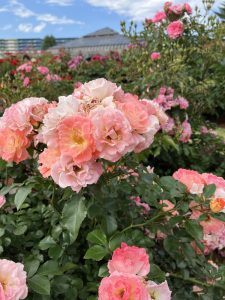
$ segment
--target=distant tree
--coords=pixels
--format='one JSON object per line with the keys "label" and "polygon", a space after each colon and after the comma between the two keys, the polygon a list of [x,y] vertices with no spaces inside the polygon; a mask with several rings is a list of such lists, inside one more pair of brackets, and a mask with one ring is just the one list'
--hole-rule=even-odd
{"label": "distant tree", "polygon": [[56,41],[55,37],[51,35],[49,35],[45,36],[45,37],[42,44],[42,50],[45,50],[56,45]]}
{"label": "distant tree", "polygon": [[219,10],[216,14],[221,18],[224,23],[225,21],[225,2],[224,2],[219,9]]}

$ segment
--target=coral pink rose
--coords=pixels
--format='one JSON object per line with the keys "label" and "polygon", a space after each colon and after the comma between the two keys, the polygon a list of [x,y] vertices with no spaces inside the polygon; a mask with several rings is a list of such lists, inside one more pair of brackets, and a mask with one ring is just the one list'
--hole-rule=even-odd
{"label": "coral pink rose", "polygon": [[172,39],[176,39],[181,36],[182,36],[182,35],[184,31],[184,25],[180,20],[172,22],[168,25],[167,30],[168,36]]}
{"label": "coral pink rose", "polygon": [[147,286],[149,293],[151,297],[150,299],[159,300],[171,300],[171,292],[168,285],[167,281],[164,281],[164,282],[160,284],[156,284],[156,283],[152,281],[148,281]]}
{"label": "coral pink rose", "polygon": [[203,187],[204,189],[205,182],[201,175],[197,172],[192,170],[180,169],[173,174],[173,178],[179,181],[185,185],[190,193],[193,194],[201,194],[203,191]]}
{"label": "coral pink rose", "polygon": [[26,283],[26,273],[23,269],[24,267],[21,263],[17,263],[5,259],[1,259],[0,262],[0,299],[3,300],[15,300],[24,299],[26,298],[28,293],[28,289]]}
{"label": "coral pink rose", "polygon": [[142,279],[137,276],[128,274],[121,274],[117,272],[116,272],[111,275],[111,276],[104,278],[101,282],[99,289],[98,300],[149,300],[151,299],[148,293],[148,291],[143,282]]}
{"label": "coral pink rose", "polygon": [[151,57],[152,60],[155,61],[160,59],[161,57],[160,53],[158,52],[153,52],[150,57]]}
{"label": "coral pink rose", "polygon": [[121,248],[116,249],[113,253],[112,258],[108,263],[109,274],[110,273],[111,274],[116,271],[122,273],[126,273],[141,276],[145,276],[149,273],[150,269],[149,258],[144,248],[139,248],[135,246],[129,246],[125,243],[121,243]]}
{"label": "coral pink rose", "polygon": [[175,210],[174,209],[175,206],[171,201],[167,200],[160,200],[160,204],[163,205],[162,210],[165,212],[171,212],[174,216],[178,214],[179,213]]}
{"label": "coral pink rose", "polygon": [[38,72],[43,75],[47,75],[49,73],[49,69],[47,67],[43,66],[38,66],[40,67],[37,67]]}
{"label": "coral pink rose", "polygon": [[225,189],[225,179],[221,177],[219,177],[213,174],[209,173],[204,173],[203,172],[202,177],[207,185],[211,184],[215,184],[217,188],[221,188]]}
{"label": "coral pink rose", "polygon": [[168,117],[161,107],[160,108],[159,104],[149,100],[143,99],[142,101],[146,106],[148,110],[149,115],[155,115],[158,119],[161,126],[164,126],[167,122],[169,118]]}
{"label": "coral pink rose", "polygon": [[100,163],[89,161],[91,162],[84,163],[76,166],[70,157],[63,156],[51,167],[51,175],[53,179],[59,186],[63,188],[70,187],[76,192],[78,192],[84,187],[91,184],[97,183],[97,182],[103,171],[102,166]]}
{"label": "coral pink rose", "polygon": [[140,101],[131,95],[128,94],[126,98],[126,102],[122,103],[118,102],[117,106],[125,115],[127,119],[128,119],[133,130],[138,133],[141,134],[145,133],[149,131],[151,126],[150,118],[149,116],[147,107],[144,105],[142,101]]}
{"label": "coral pink rose", "polygon": [[165,12],[161,11],[159,13],[158,11],[152,19],[151,18],[152,23],[159,23],[166,19],[166,15]]}
{"label": "coral pink rose", "polygon": [[[4,195],[0,195],[0,209],[6,202],[6,200]],[[0,299],[1,299],[1,298],[0,297]]]}
{"label": "coral pink rose", "polygon": [[14,131],[8,128],[2,128],[4,129],[0,129],[0,157],[4,160],[8,161],[9,162],[14,162],[18,163],[22,161],[28,159],[29,155],[26,149],[29,145],[30,144],[24,132],[17,130]]}
{"label": "coral pink rose", "polygon": [[133,150],[132,145],[133,145],[133,141],[131,132],[132,130],[129,122],[123,113],[117,109],[108,107],[98,109],[91,112],[90,117],[94,127],[93,132],[94,137],[96,142],[96,149],[99,153],[99,157],[114,162],[118,160],[125,154]]}
{"label": "coral pink rose", "polygon": [[43,177],[46,178],[50,176],[51,174],[51,170],[52,166],[56,163],[60,156],[60,151],[56,148],[46,148],[39,156],[39,158],[38,163],[40,164],[39,168],[38,168]]}
{"label": "coral pink rose", "polygon": [[63,155],[67,155],[72,157],[75,164],[79,164],[83,162],[87,161],[91,159],[95,151],[95,141],[92,135],[92,124],[89,118],[79,115],[74,116],[66,118],[61,121],[58,126],[59,142],[59,146],[60,150]]}

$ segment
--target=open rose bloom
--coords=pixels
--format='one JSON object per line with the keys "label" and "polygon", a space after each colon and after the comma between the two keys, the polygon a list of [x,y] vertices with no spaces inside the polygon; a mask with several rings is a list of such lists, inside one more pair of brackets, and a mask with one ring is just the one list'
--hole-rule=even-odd
{"label": "open rose bloom", "polygon": [[27,298],[28,290],[26,283],[26,272],[23,270],[24,266],[20,263],[15,263],[15,262],[4,259],[0,259],[0,299],[3,300],[18,300]]}
{"label": "open rose bloom", "polygon": [[155,284],[157,283],[151,281],[147,282],[144,277],[147,276],[150,270],[149,258],[145,250],[145,249],[134,246],[129,246],[123,242],[120,248],[116,249],[113,253],[112,259],[108,263],[108,267],[110,275],[102,280],[99,289],[99,300],[153,300],[151,299],[160,300],[171,300],[171,292],[166,281],[160,284]]}
{"label": "open rose bloom", "polygon": [[[196,171],[188,170],[184,169],[180,169],[173,174],[173,177],[185,185],[186,185],[188,191],[192,194],[202,195],[204,187],[210,184],[214,184],[216,187],[215,193],[208,201],[207,199],[210,210],[214,213],[225,213],[225,180],[221,177],[208,173],[201,174]],[[199,222],[203,229],[203,235],[204,253],[207,255],[216,249],[220,251],[225,248],[225,222],[208,215],[208,219]],[[191,219],[197,219],[205,212],[198,203],[192,202],[190,205],[190,209],[192,210]]]}
{"label": "open rose bloom", "polygon": [[[43,143],[46,147],[39,156],[39,170],[44,178],[51,177],[61,188],[70,187],[78,193],[83,187],[97,182],[103,171],[100,159],[104,159],[111,162],[116,162],[128,153],[133,152],[137,153],[147,148],[152,144],[155,135],[163,123],[167,121],[167,117],[161,108],[149,100],[141,100],[137,96],[126,93],[114,83],[101,78],[76,86],[72,95],[59,97],[58,103],[49,103],[45,98],[27,98],[6,109],[4,114],[0,121],[0,157],[7,161],[18,163],[29,158],[28,149],[34,144]],[[50,75],[45,67],[39,67],[39,73]]]}

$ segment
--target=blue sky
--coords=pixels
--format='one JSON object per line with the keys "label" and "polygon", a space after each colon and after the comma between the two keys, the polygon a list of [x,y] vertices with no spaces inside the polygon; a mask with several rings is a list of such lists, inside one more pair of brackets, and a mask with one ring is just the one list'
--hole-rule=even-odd
{"label": "blue sky", "polygon": [[[165,0],[0,0],[0,38],[34,38],[43,37],[48,34],[52,34],[56,37],[78,37],[104,27],[110,27],[118,31],[120,30],[120,20],[128,21],[133,19],[139,22],[147,17],[150,17],[163,6]],[[187,2],[193,7],[202,0],[192,0]],[[223,1],[221,0],[216,0],[215,8]],[[173,3],[179,3],[185,1],[179,0],[174,0]]]}

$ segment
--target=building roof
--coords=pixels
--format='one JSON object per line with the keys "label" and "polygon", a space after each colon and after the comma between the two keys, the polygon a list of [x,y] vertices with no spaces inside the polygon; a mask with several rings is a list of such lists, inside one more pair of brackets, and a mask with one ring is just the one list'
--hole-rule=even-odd
{"label": "building roof", "polygon": [[121,45],[126,45],[130,43],[129,39],[123,35],[122,35],[115,31],[107,27],[102,29],[101,29],[94,32],[86,35],[80,38],[75,39],[75,40],[52,47],[50,50],[64,48],[77,48],[96,47],[100,46]]}

